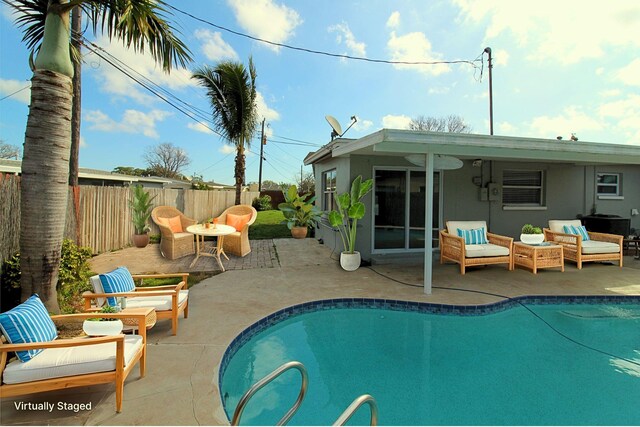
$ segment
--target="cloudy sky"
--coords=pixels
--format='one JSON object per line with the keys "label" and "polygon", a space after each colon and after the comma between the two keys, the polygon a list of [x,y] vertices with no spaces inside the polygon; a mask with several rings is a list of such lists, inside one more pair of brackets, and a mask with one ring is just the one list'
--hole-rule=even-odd
{"label": "cloudy sky", "polygon": [[[230,59],[247,63],[251,54],[257,69],[258,108],[268,124],[263,179],[293,182],[306,154],[329,142],[331,130],[324,117],[330,113],[346,128],[352,115],[359,119],[344,137],[359,138],[382,128],[405,128],[412,117],[459,115],[471,125],[474,133],[489,134],[487,54],[481,54],[488,45],[493,53],[494,134],[568,139],[574,132],[581,141],[640,145],[640,3],[635,0],[618,0],[610,2],[558,1],[515,2],[510,0],[390,1],[381,0],[304,2],[274,0],[168,0],[186,14],[174,11],[170,19],[194,55],[194,63],[165,75],[150,59],[130,51],[100,35],[86,36],[130,68],[174,95],[173,103],[200,116],[192,119],[157,97],[95,55],[84,50],[82,143],[79,166],[108,170],[118,166],[145,167],[142,153],[161,142],[170,142],[185,149],[193,161],[184,174],[202,174],[206,180],[233,183],[233,150],[203,122],[211,110],[204,91],[189,78],[194,67]],[[29,89],[28,53],[4,3],[0,22],[0,139],[9,144],[22,145],[26,122]],[[257,134],[247,158],[247,181],[258,180],[259,138]],[[306,52],[300,49],[392,62],[438,62],[430,66],[364,61]],[[225,30],[220,27],[274,43],[262,43]]]}

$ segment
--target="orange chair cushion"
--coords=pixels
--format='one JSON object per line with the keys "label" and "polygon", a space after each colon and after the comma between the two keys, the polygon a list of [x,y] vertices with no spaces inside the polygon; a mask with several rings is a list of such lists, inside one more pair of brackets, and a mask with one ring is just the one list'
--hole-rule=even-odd
{"label": "orange chair cushion", "polygon": [[245,225],[251,220],[252,214],[251,213],[243,215],[226,214],[226,224],[233,227],[238,231],[242,231]]}
{"label": "orange chair cushion", "polygon": [[168,218],[162,217],[158,217],[158,222],[162,225],[169,227],[172,232],[175,233],[179,233],[183,231],[180,216],[177,216]]}

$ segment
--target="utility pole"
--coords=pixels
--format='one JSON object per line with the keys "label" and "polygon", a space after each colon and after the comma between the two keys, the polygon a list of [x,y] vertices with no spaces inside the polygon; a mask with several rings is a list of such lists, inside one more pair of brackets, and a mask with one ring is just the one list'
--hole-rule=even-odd
{"label": "utility pole", "polygon": [[493,128],[493,111],[492,88],[492,51],[490,47],[487,47],[483,50],[488,54],[489,84],[489,101],[490,123],[490,135],[494,135]]}
{"label": "utility pole", "polygon": [[261,138],[261,142],[259,169],[259,174],[258,191],[261,192],[262,190],[262,173],[263,153],[263,149],[265,144],[266,146],[266,138],[264,132],[265,120],[263,117],[262,123]]}
{"label": "utility pole", "polygon": [[[73,90],[72,111],[71,125],[72,131],[70,154],[70,165],[69,186],[78,186],[78,174],[80,137],[81,115],[81,61],[79,58],[78,62],[74,62]],[[77,49],[78,54],[80,57],[81,45],[80,39],[82,32],[82,25],[81,21],[82,15],[82,10],[78,5],[71,11],[71,25],[73,34],[72,41],[73,46]]]}

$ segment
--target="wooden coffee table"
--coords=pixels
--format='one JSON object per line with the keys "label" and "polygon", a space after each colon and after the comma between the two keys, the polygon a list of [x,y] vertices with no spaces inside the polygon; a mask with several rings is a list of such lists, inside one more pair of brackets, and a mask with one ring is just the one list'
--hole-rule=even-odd
{"label": "wooden coffee table", "polygon": [[513,242],[513,260],[514,266],[516,265],[531,269],[534,274],[537,274],[538,269],[560,267],[562,272],[564,272],[564,267],[563,246],[554,244],[546,245],[531,245],[520,242]]}

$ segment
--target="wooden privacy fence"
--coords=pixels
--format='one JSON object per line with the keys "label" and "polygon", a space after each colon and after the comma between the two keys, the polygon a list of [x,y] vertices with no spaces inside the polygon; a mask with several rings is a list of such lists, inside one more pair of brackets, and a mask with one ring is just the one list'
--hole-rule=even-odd
{"label": "wooden privacy fence", "polygon": [[[80,186],[76,204],[74,201],[73,188],[69,189],[69,200],[65,231],[65,236],[84,246],[90,247],[95,254],[118,249],[131,245],[131,237],[134,231],[129,203],[132,190],[128,187],[110,187]],[[183,212],[187,216],[200,222],[208,218],[217,216],[230,206],[235,204],[235,191],[216,191],[165,189],[145,188],[153,198],[153,206],[172,206]],[[0,253],[3,261],[19,250],[20,214],[20,178],[12,175],[0,175]],[[241,196],[241,204],[250,204],[254,198],[259,196],[259,192],[243,192]],[[150,219],[151,234],[159,234],[159,228]],[[74,211],[78,206],[78,216]],[[79,221],[76,228],[76,217]]]}

